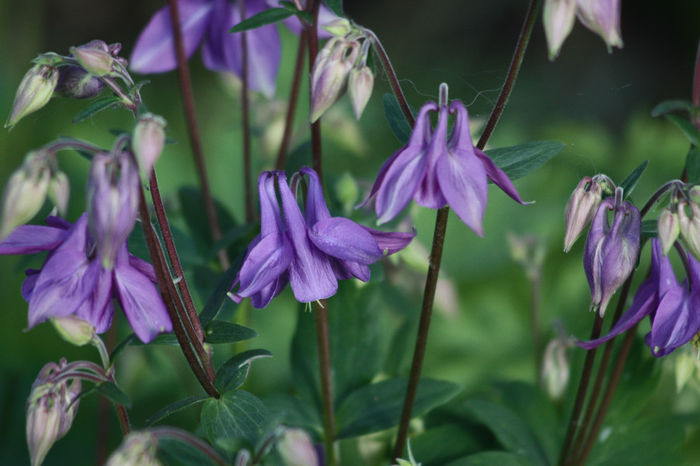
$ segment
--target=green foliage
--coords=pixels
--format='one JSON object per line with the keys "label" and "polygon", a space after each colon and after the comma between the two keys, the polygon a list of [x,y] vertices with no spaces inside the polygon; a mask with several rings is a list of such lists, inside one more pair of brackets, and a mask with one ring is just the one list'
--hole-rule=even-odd
{"label": "green foliage", "polygon": [[664,116],[679,128],[687,138],[690,143],[696,146],[700,146],[700,131],[688,120],[677,115],[672,114],[668,114]]}
{"label": "green foliage", "polygon": [[73,118],[72,123],[79,123],[92,117],[102,111],[117,107],[121,103],[121,98],[115,95],[111,95],[102,97],[95,100],[87,107],[81,111]]}
{"label": "green foliage", "polygon": [[687,182],[696,184],[700,183],[700,147],[691,147],[686,157],[685,173],[686,173],[687,178]]}
{"label": "green foliage", "polygon": [[234,439],[244,439],[254,446],[262,433],[262,428],[266,418],[266,409],[261,400],[246,391],[238,390],[232,390],[222,394],[219,399],[211,398],[205,401],[201,414],[201,424],[203,432],[212,444],[226,451],[231,451],[231,447],[235,445]]}
{"label": "green foliage", "polygon": [[308,21],[311,20],[309,13],[305,11],[300,11],[295,8],[286,6],[283,8],[268,8],[253,16],[248,18],[232,27],[229,31],[229,33],[235,33],[257,28],[269,24],[275,23],[285,19],[291,16],[296,15]]}
{"label": "green foliage", "polygon": [[108,381],[106,381],[95,385],[95,389],[97,392],[113,402],[121,405],[128,409],[132,407],[131,401],[127,395],[115,384]]}
{"label": "green foliage", "polygon": [[242,352],[237,354],[231,358],[223,365],[217,371],[214,383],[217,388],[222,392],[239,388],[245,381],[249,372],[251,363],[255,359],[273,356],[269,351],[262,349],[255,349]]}
{"label": "green foliage", "polygon": [[509,452],[497,451],[485,451],[448,463],[447,466],[529,466],[535,464],[528,457]]}
{"label": "green foliage", "polygon": [[410,136],[412,130],[411,126],[403,113],[395,96],[390,93],[385,93],[383,97],[384,113],[392,131],[398,140],[403,144],[407,142]]}
{"label": "green foliage", "polygon": [[204,333],[205,342],[213,344],[222,343],[230,343],[247,340],[256,337],[257,333],[252,329],[233,323],[217,320],[213,320],[206,325]]}
{"label": "green foliage", "polygon": [[205,395],[199,395],[188,397],[170,404],[160,409],[145,421],[145,426],[151,426],[159,422],[169,416],[175,413],[200,403],[208,399],[209,397]]}
{"label": "green foliage", "polygon": [[619,186],[623,188],[625,197],[629,197],[639,181],[646,168],[648,164],[648,161],[645,161],[636,168],[621,182]]}
{"label": "green foliage", "polygon": [[500,168],[513,180],[523,177],[541,166],[546,162],[561,152],[564,148],[565,144],[555,141],[534,141],[523,144],[503,148],[491,149],[486,152],[496,165]]}

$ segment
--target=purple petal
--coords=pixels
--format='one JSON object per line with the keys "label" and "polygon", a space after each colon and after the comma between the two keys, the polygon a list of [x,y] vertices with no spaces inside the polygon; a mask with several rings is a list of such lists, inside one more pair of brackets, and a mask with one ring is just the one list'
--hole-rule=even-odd
{"label": "purple petal", "polygon": [[384,232],[367,227],[361,226],[372,235],[378,246],[384,255],[391,255],[405,248],[412,240],[416,235],[416,230],[410,233],[404,232]]}
{"label": "purple petal", "polygon": [[[158,73],[173,70],[177,67],[169,6],[160,9],[152,18],[137,40],[135,47],[130,58],[130,68],[136,73]],[[179,13],[185,53],[188,58],[192,55],[200,42],[207,28],[213,7],[213,3],[209,0],[178,0]]]}
{"label": "purple petal", "polygon": [[605,237],[609,231],[608,216],[608,211],[613,209],[614,200],[610,197],[603,200],[599,206],[590,228],[586,242],[584,256],[584,269],[588,280],[591,293],[591,300],[593,304],[599,304],[601,299],[602,291],[601,286],[602,249]]}
{"label": "purple petal", "polygon": [[100,267],[98,272],[96,270],[97,278],[94,287],[90,295],[75,312],[76,316],[92,324],[97,333],[104,333],[110,328],[114,312],[112,301],[112,282],[113,275],[112,270],[108,270]]}
{"label": "purple petal", "polygon": [[691,300],[688,291],[681,285],[666,292],[661,299],[652,324],[650,346],[654,355],[659,357],[669,353],[689,341],[700,329],[700,318],[697,311],[697,307],[692,306],[698,304],[697,299]]}
{"label": "purple petal", "polygon": [[30,301],[31,295],[35,286],[39,276],[40,270],[30,268],[25,270],[25,275],[26,277],[21,286],[21,292],[23,299],[28,302]]}
{"label": "purple petal", "polygon": [[364,282],[369,281],[371,272],[369,266],[361,263],[351,261],[333,260],[331,264],[334,271],[335,275],[338,280],[346,280],[354,277]]}
{"label": "purple petal", "polygon": [[266,235],[250,250],[239,272],[240,287],[237,295],[247,297],[256,293],[274,281],[287,270],[292,260],[293,253],[289,244],[280,233]]}
{"label": "purple petal", "polygon": [[261,230],[260,237],[272,234],[277,234],[284,229],[281,211],[279,205],[275,188],[275,174],[272,172],[263,172],[259,177],[258,183],[261,215]]}
{"label": "purple petal", "polygon": [[119,302],[134,332],[142,342],[147,343],[151,341],[160,333],[166,333],[172,331],[172,323],[159,293],[155,286],[148,277],[129,265],[128,258],[123,248],[118,255],[114,270],[114,282],[116,286]]}
{"label": "purple petal", "polygon": [[486,172],[487,177],[510,197],[519,203],[525,205],[530,204],[530,202],[523,202],[512,182],[504,172],[482,151],[477,148],[474,148],[474,152],[481,162]]}
{"label": "purple petal", "polygon": [[420,184],[413,197],[417,203],[427,208],[436,209],[443,207],[447,202],[441,189],[438,180],[438,174],[437,167],[440,160],[446,157],[448,152],[447,145],[447,134],[448,112],[447,108],[443,107],[439,109],[438,122],[426,151],[426,168],[425,175],[422,179]]}
{"label": "purple petal", "polygon": [[[148,277],[152,282],[157,283],[157,278],[155,273],[154,268],[151,264],[140,258],[129,253],[129,264],[140,272]],[[126,248],[126,245],[122,246]]]}
{"label": "purple petal", "polygon": [[56,216],[48,216],[45,220],[45,222],[48,226],[64,230],[68,230],[72,225],[71,223],[64,219],[60,217]]}
{"label": "purple petal", "polygon": [[60,245],[66,236],[66,230],[47,226],[33,225],[23,225],[18,227],[4,240],[0,242],[0,254],[30,254],[54,249]]}
{"label": "purple petal", "polygon": [[382,184],[377,189],[375,201],[375,211],[378,218],[377,223],[381,224],[392,220],[411,200],[426,172],[426,161],[423,150],[406,147],[395,159],[393,163],[387,169]]}
{"label": "purple petal", "polygon": [[224,45],[228,35],[228,30],[234,25],[234,16],[233,7],[228,0],[212,0],[213,7],[209,24],[205,40],[202,49],[202,59],[205,67],[213,71],[229,72],[233,71],[232,67],[229,63]]}
{"label": "purple petal", "polygon": [[251,303],[255,309],[260,309],[265,308],[273,298],[277,296],[286,286],[289,281],[288,274],[286,271],[274,281],[251,297]]}
{"label": "purple petal", "polygon": [[315,246],[325,253],[338,259],[356,262],[363,264],[371,264],[382,258],[382,252],[373,236],[364,228],[351,220],[340,217],[332,217],[321,221],[315,224],[309,233],[309,237]]}
{"label": "purple petal", "polygon": [[307,225],[311,226],[323,220],[329,219],[331,216],[324,198],[320,180],[316,172],[312,169],[308,167],[302,167],[299,172],[309,176],[309,183],[306,200],[305,209],[305,216]]}

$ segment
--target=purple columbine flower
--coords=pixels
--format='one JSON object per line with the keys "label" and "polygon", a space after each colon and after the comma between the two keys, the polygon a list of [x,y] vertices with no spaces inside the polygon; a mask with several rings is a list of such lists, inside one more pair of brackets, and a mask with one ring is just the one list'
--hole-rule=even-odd
{"label": "purple columbine flower", "polygon": [[[289,282],[296,299],[301,302],[311,302],[330,297],[337,292],[337,281],[354,277],[367,282],[370,277],[369,265],[379,260],[385,255],[394,253],[404,248],[415,237],[414,233],[386,233],[362,226],[346,218],[332,217],[325,202],[319,178],[312,169],[305,167],[293,177],[291,189],[283,172],[263,172],[258,181],[261,209],[261,232],[249,246],[242,266],[234,283],[234,289],[238,284],[238,291],[229,294],[234,301],[238,302],[247,297],[251,297],[253,307],[264,308]],[[304,175],[308,176],[308,188],[305,205],[305,215],[301,210],[293,193]],[[275,185],[276,180],[279,192],[279,200]]]}
{"label": "purple columbine flower", "polygon": [[29,302],[28,329],[53,316],[74,315],[92,324],[98,333],[104,333],[111,325],[114,311],[112,299],[116,299],[122,308],[135,334],[145,343],[150,342],[157,334],[172,331],[172,325],[164,304],[154,284],[156,280],[152,265],[128,253],[126,241],[118,247],[112,269],[104,267],[96,254],[96,243],[88,229],[87,215],[83,214],[74,225],[58,217],[48,217],[47,226],[31,225],[20,226],[0,244],[0,254],[26,254],[49,251],[47,258],[40,270],[29,269],[22,287],[22,296]]}
{"label": "purple columbine flower", "polygon": [[[602,201],[594,218],[587,238],[584,255],[584,268],[589,282],[591,293],[591,306],[596,308],[603,317],[610,299],[631,273],[636,262],[639,251],[641,228],[641,221],[639,212],[636,207],[628,201],[622,201],[622,189],[617,187],[614,199],[609,197]],[[613,223],[611,227],[608,219],[608,211],[614,211]]]}
{"label": "purple columbine flower", "polygon": [[[426,103],[419,111],[412,134],[407,144],[384,163],[380,170],[369,197],[363,205],[374,199],[378,225],[390,221],[410,202],[411,198],[424,207],[436,209],[449,205],[464,223],[480,236],[483,236],[482,220],[487,202],[487,177],[518,203],[524,204],[508,176],[481,150],[473,146],[469,126],[468,111],[460,100],[455,100],[448,106],[439,106],[433,102]],[[448,140],[448,114],[456,114],[452,134]],[[437,126],[432,130],[430,120],[430,112],[438,112]]]}
{"label": "purple columbine flower", "polygon": [[[179,13],[186,57],[190,58],[201,42],[204,66],[213,71],[234,72],[238,77],[242,76],[242,45],[240,33],[230,34],[229,29],[241,21],[239,0],[231,3],[227,0],[178,0]],[[156,12],[138,38],[130,59],[130,66],[133,71],[146,74],[166,72],[177,68],[169,6],[165,6]],[[248,54],[248,79],[251,89],[258,91],[270,98],[274,95],[277,74],[281,58],[281,44],[276,25],[271,24],[246,31]],[[245,0],[246,17],[251,17],[270,7],[277,7],[279,2],[272,0]],[[319,24],[324,25],[338,18],[322,5],[319,15]],[[301,31],[301,25],[297,17],[291,17],[283,22],[293,32],[297,33]],[[329,37],[325,31],[319,31],[319,37]]]}

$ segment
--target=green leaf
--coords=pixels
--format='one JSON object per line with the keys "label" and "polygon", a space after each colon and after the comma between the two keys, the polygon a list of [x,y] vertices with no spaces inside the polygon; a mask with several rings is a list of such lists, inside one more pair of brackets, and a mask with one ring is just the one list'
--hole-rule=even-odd
{"label": "green leaf", "polygon": [[229,33],[235,33],[257,28],[265,25],[274,23],[285,19],[297,13],[286,8],[268,8],[253,16],[252,16],[237,24],[229,30]]}
{"label": "green leaf", "polygon": [[700,183],[700,147],[692,147],[689,151],[686,157],[685,170],[686,175],[688,183],[696,184]]}
{"label": "green leaf", "polygon": [[621,182],[619,186],[623,188],[625,198],[629,197],[632,192],[636,186],[641,176],[645,170],[648,164],[648,160],[645,161],[636,168]]}
{"label": "green leaf", "polygon": [[524,144],[503,148],[491,149],[486,152],[493,162],[506,173],[511,180],[514,180],[522,177],[533,171],[558,154],[567,145],[557,141],[533,141]]}
{"label": "green leaf", "polygon": [[249,393],[241,390],[236,390],[223,393],[219,399],[209,398],[203,406],[201,414],[201,424],[203,432],[212,444],[227,450],[233,439],[244,439],[254,445],[261,434],[261,430],[266,416],[266,410],[261,400]]}
{"label": "green leaf", "polygon": [[[445,464],[450,461],[483,450],[482,440],[478,434],[484,434],[472,425],[464,425],[452,422],[428,429],[411,438],[411,447],[415,457],[420,459],[423,464]],[[440,444],[440,448],[434,447]]]}
{"label": "green leaf", "polygon": [[326,5],[329,7],[334,14],[340,17],[344,17],[343,4],[343,0],[325,0]]}
{"label": "green leaf", "polygon": [[127,346],[131,344],[136,339],[137,339],[136,335],[132,333],[123,340],[117,344],[111,352],[109,357],[110,361],[114,361],[115,357]]}
{"label": "green leaf", "polygon": [[199,316],[202,327],[207,326],[209,322],[216,318],[225,300],[228,299],[227,294],[231,288],[241,266],[243,254],[240,254],[233,263],[220,279],[214,291],[209,297]]}
{"label": "green leaf", "polygon": [[87,107],[81,111],[73,118],[72,123],[79,123],[89,118],[102,111],[118,105],[121,100],[119,97],[112,95],[98,98]]}
{"label": "green leaf", "polygon": [[209,259],[213,261],[216,257],[220,250],[233,247],[237,250],[245,250],[245,249],[259,231],[259,225],[246,224],[245,225],[239,226],[225,232],[222,236],[212,247],[208,255]]}
{"label": "green leaf", "polygon": [[[191,238],[198,247],[202,254],[208,254],[214,243],[209,226],[209,221],[204,206],[203,198],[199,189],[190,186],[180,187],[177,194],[181,212],[190,234]],[[239,225],[237,223],[225,207],[217,199],[213,200],[218,217],[221,231],[229,231]]]}
{"label": "green leaf", "polygon": [[658,224],[657,220],[642,220],[641,235],[642,238],[653,238],[658,236],[657,227],[658,229]]}
{"label": "green leaf", "polygon": [[684,118],[677,115],[671,114],[666,114],[665,117],[670,121],[674,123],[684,134],[688,139],[690,143],[696,146],[700,146],[700,131],[688,120]]}
{"label": "green leaf", "polygon": [[264,349],[253,349],[236,354],[220,367],[216,373],[214,384],[221,392],[237,388],[246,380],[249,370],[251,362],[255,359],[268,357],[272,357],[271,353]]}
{"label": "green leaf", "polygon": [[529,466],[534,464],[530,459],[524,456],[508,452],[498,451],[485,451],[450,462],[445,466]]}
{"label": "green leaf", "polygon": [[[396,378],[365,386],[351,393],[340,405],[336,414],[336,421],[338,432],[337,438],[346,438],[362,435],[387,429],[398,424],[400,417],[407,384],[407,378]],[[450,400],[459,392],[460,387],[454,383],[430,379],[420,379],[416,397],[413,408],[413,417],[421,416],[430,410]]]}
{"label": "green leaf", "polygon": [[410,123],[407,120],[395,96],[390,93],[385,93],[383,97],[384,113],[392,131],[398,140],[403,144],[407,142],[411,134],[412,130]]}
{"label": "green leaf", "polygon": [[[312,435],[322,431],[323,427],[321,416],[319,412],[310,403],[303,399],[289,395],[281,394],[277,393],[264,398],[265,405],[270,413],[274,416],[281,416],[285,425],[292,427],[297,427],[302,428]],[[320,441],[322,439],[317,436],[316,440]]]}
{"label": "green leaf", "polygon": [[171,466],[175,465],[194,466],[219,465],[211,457],[189,443],[175,437],[166,437],[160,433],[158,440],[158,457],[162,459],[162,464]]}
{"label": "green leaf", "polygon": [[123,406],[128,409],[130,409],[132,405],[130,400],[128,396],[120,389],[113,383],[109,382],[103,382],[96,385],[96,391],[110,400],[115,403]]}
{"label": "green leaf", "polygon": [[209,397],[205,395],[200,395],[196,396],[192,396],[175,402],[160,409],[150,417],[144,423],[146,427],[150,426],[160,421],[169,416],[186,408],[207,400]]}
{"label": "green leaf", "polygon": [[672,112],[676,111],[683,110],[690,112],[694,111],[694,107],[691,101],[681,100],[667,100],[669,101],[664,101],[655,106],[651,113],[651,117],[656,117]]}
{"label": "green leaf", "polygon": [[252,329],[234,323],[214,320],[208,323],[205,329],[205,341],[210,344],[227,343],[242,341],[256,337],[258,334]]}
{"label": "green leaf", "polygon": [[[173,333],[159,334],[155,339],[148,343],[150,345],[160,345],[175,346],[179,345],[176,335]],[[133,338],[130,344],[136,346],[142,346],[147,345],[137,338]]]}

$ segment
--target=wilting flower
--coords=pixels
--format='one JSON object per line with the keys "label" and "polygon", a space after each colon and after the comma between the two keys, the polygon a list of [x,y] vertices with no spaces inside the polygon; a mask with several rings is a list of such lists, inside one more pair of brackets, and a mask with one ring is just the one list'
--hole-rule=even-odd
{"label": "wilting flower", "polygon": [[[232,72],[242,77],[242,45],[240,33],[229,34],[230,28],[242,21],[239,0],[231,3],[227,0],[178,0],[178,6],[185,52],[188,59],[202,42],[202,58],[206,67],[210,70]],[[138,38],[130,59],[131,69],[138,73],[158,73],[173,70],[177,66],[169,7],[165,6],[156,13]],[[281,58],[281,44],[276,25],[270,24],[246,31],[246,39],[248,50],[248,79],[251,89],[258,91],[271,98],[274,93],[277,74]],[[245,0],[246,17],[251,17],[272,6],[278,6],[278,2],[271,0]],[[322,6],[319,15],[319,26],[338,18]],[[297,17],[293,17],[284,22],[293,32],[301,31],[301,25]],[[319,29],[319,35],[325,37],[329,35]]]}
{"label": "wilting flower", "polygon": [[651,331],[646,337],[646,342],[650,347],[654,356],[660,357],[668,354],[691,340],[700,330],[700,315],[697,311],[700,304],[700,263],[691,255],[687,253],[687,261],[689,268],[689,278],[679,285],[668,257],[663,254],[660,242],[656,239],[651,239],[652,255],[650,275],[639,287],[630,308],[610,330],[606,336],[590,341],[577,343],[583,348],[591,349],[632,328],[646,316],[650,316],[652,323]]}
{"label": "wilting flower", "polygon": [[[610,299],[631,273],[636,262],[639,250],[641,229],[641,220],[637,208],[628,201],[621,201],[622,191],[618,188],[614,199],[609,197],[602,201],[594,218],[586,242],[584,257],[584,267],[591,291],[591,305],[598,308],[600,315],[603,316]],[[614,211],[613,225],[609,226],[608,211]]]}
{"label": "wilting flower", "polygon": [[[435,209],[449,205],[466,225],[479,235],[483,235],[482,221],[487,201],[487,177],[517,202],[524,204],[507,175],[481,150],[473,146],[469,126],[468,113],[461,101],[455,100],[447,107],[428,102],[419,111],[412,134],[407,144],[384,163],[380,170],[369,197],[363,204],[374,200],[378,224],[390,221],[413,199],[422,206]],[[448,126],[448,113],[456,114],[452,135],[447,140]],[[436,128],[431,132],[430,112],[439,112]]]}
{"label": "wilting flower", "polygon": [[[305,204],[305,216],[301,210],[283,172],[263,172],[258,181],[261,209],[261,232],[250,245],[234,285],[238,285],[238,291],[228,294],[237,302],[251,296],[253,307],[264,308],[289,282],[298,302],[311,302],[330,297],[337,292],[337,281],[354,277],[367,282],[371,276],[368,265],[377,261],[387,254],[392,254],[404,248],[413,238],[414,233],[386,233],[365,227],[345,218],[331,216],[324,199],[320,182],[316,173],[312,169],[304,167],[292,181],[293,189],[305,174],[309,179],[308,191]],[[275,180],[278,186],[282,209],[275,189]]]}
{"label": "wilting flower", "polygon": [[48,226],[26,225],[19,227],[0,244],[0,254],[27,254],[50,251],[40,270],[28,269],[26,278],[22,286],[22,296],[29,302],[28,325],[29,329],[51,317],[75,315],[93,325],[97,333],[103,333],[110,327],[114,311],[112,299],[117,299],[135,333],[143,342],[150,342],[158,333],[171,332],[172,325],[164,304],[154,284],[156,280],[152,266],[129,253],[125,240],[117,249],[113,268],[104,267],[96,254],[96,243],[88,228],[87,214],[83,214],[74,225],[58,217],[48,217],[47,222]]}

